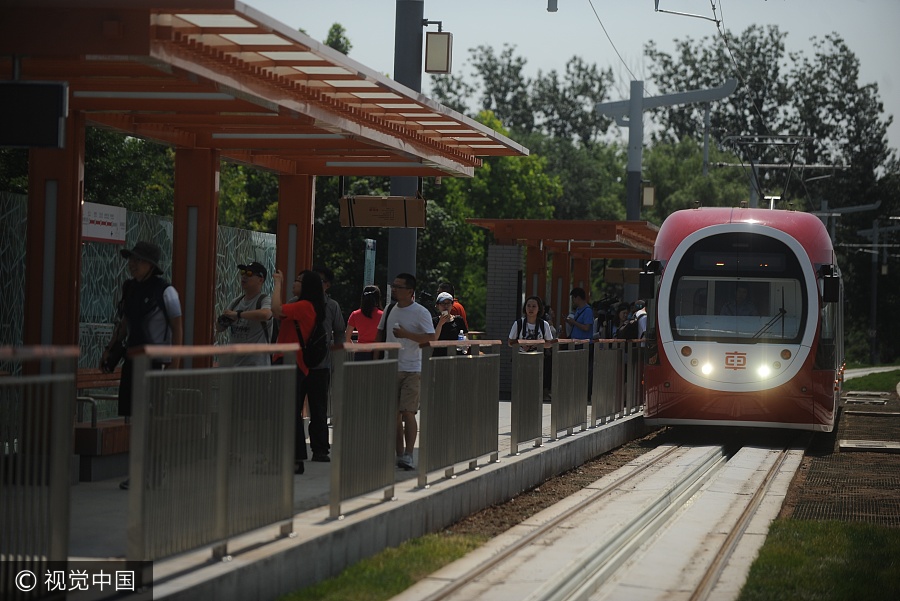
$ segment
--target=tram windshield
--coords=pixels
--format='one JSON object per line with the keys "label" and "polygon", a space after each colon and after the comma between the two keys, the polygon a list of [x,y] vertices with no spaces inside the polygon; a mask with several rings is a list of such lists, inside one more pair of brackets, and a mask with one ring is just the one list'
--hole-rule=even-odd
{"label": "tram windshield", "polygon": [[786,245],[770,237],[756,234],[729,234],[710,237],[699,242],[687,252],[677,268],[669,306],[673,335],[676,340],[716,340],[724,342],[738,341],[745,343],[764,341],[799,342],[802,337],[806,305],[806,291],[799,261]]}

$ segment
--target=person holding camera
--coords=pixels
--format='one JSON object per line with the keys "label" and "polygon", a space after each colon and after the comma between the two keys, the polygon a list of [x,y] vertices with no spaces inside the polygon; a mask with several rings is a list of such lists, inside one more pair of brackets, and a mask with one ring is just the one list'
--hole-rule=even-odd
{"label": "person holding camera", "polygon": [[[233,300],[225,311],[217,319],[216,332],[229,331],[229,344],[265,344],[271,341],[271,297],[261,291],[267,276],[267,269],[261,264],[255,261],[238,267],[243,295]],[[263,366],[271,364],[269,354],[262,354],[239,355],[235,357],[233,366]]]}
{"label": "person holding camera", "polygon": [[[440,292],[437,296],[435,305],[438,313],[432,320],[435,331],[435,340],[454,341],[459,339],[460,332],[464,335],[468,333],[468,329],[462,316],[453,314],[452,309],[454,302],[453,296],[448,292]],[[434,349],[432,356],[447,356],[447,349],[444,348]]]}

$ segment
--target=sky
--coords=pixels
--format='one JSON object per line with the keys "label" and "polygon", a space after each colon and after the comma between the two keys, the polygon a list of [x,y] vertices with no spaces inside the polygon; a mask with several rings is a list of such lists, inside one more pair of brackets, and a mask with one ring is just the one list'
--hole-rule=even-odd
{"label": "sky", "polygon": [[[465,67],[470,48],[486,44],[499,53],[505,45],[515,46],[515,54],[526,58],[526,75],[535,76],[538,70],[563,72],[569,59],[576,55],[603,68],[611,67],[617,83],[609,101],[626,99],[632,74],[647,81],[647,95],[654,94],[643,57],[643,46],[652,39],[662,51],[673,52],[675,39],[717,37],[716,25],[709,20],[654,12],[654,0],[558,0],[558,12],[547,12],[548,0],[424,0],[424,17],[432,21],[443,21],[443,30],[453,33],[453,73],[469,72]],[[715,0],[716,15],[730,32],[738,34],[751,25],[776,24],[785,35],[786,51],[802,51],[809,57],[813,56],[809,39],[837,32],[860,61],[860,84],[877,83],[886,115],[894,115],[894,122],[888,131],[889,146],[900,149],[900,32],[900,0]],[[318,41],[324,40],[333,22],[342,24],[352,45],[349,57],[388,76],[393,70],[395,0],[243,0],[246,4],[291,27],[301,28]],[[712,16],[711,0],[657,0],[660,9]],[[423,76],[423,92],[429,94],[429,76]]]}

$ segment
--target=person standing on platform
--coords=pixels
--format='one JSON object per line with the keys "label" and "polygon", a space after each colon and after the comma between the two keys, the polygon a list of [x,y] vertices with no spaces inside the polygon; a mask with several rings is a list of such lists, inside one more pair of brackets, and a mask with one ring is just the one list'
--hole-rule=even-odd
{"label": "person standing on platform", "polygon": [[325,266],[316,266],[312,271],[319,275],[325,296],[325,315],[323,325],[326,333],[329,350],[324,360],[319,365],[309,366],[310,370],[305,382],[310,415],[309,434],[312,456],[311,460],[315,462],[330,462],[330,446],[328,432],[328,400],[331,376],[332,361],[330,347],[334,344],[343,344],[346,326],[341,310],[337,302],[328,295],[333,279],[333,272]]}
{"label": "person standing on platform", "polygon": [[[216,322],[216,332],[229,331],[229,344],[266,344],[270,342],[271,321],[272,315],[270,297],[262,292],[262,287],[267,277],[267,269],[259,262],[250,262],[245,265],[238,265],[242,295],[232,301]],[[234,361],[233,366],[263,366],[271,364],[269,354],[238,355]]]}
{"label": "person standing on platform", "polygon": [[591,308],[586,299],[586,294],[583,288],[577,287],[572,289],[570,295],[574,308],[572,314],[567,317],[566,322],[570,330],[570,337],[574,339],[591,339],[593,328],[593,313]]}
{"label": "person standing on platform", "polygon": [[[300,335],[307,343],[317,323],[323,321],[326,313],[324,292],[320,275],[308,270],[302,271],[296,278],[293,290],[299,300],[283,305],[283,274],[277,270],[272,278],[274,283],[271,309],[274,316],[283,320],[278,333],[278,343],[298,343]],[[302,348],[296,352],[297,374],[295,400],[296,405],[295,424],[295,474],[304,474],[303,461],[307,459],[306,438],[303,426],[302,412],[303,400],[306,394],[305,380],[310,370],[304,361]]]}
{"label": "person standing on platform", "polygon": [[379,324],[380,337],[389,342],[399,343],[401,347],[398,353],[398,411],[396,440],[397,466],[409,470],[414,469],[412,456],[418,432],[416,417],[419,407],[422,354],[419,344],[432,341],[434,337],[434,329],[430,312],[421,304],[414,302],[416,279],[412,274],[400,273],[394,279],[391,286],[391,295],[396,301],[386,309]]}
{"label": "person standing on platform", "polygon": [[463,324],[467,332],[469,328],[466,312],[463,306],[459,301],[455,294],[454,286],[449,282],[440,282],[438,289],[439,293],[445,292],[451,295],[453,302],[452,306],[449,310],[451,315],[457,315],[461,317]]}
{"label": "person standing on platform", "polygon": [[[132,250],[124,249],[119,252],[128,262],[128,268],[131,278],[123,283],[121,297],[117,307],[117,322],[112,338],[103,353],[100,368],[107,373],[112,373],[123,356],[125,360],[120,377],[118,413],[128,419],[132,414],[133,362],[122,350],[148,345],[171,345],[180,346],[183,342],[182,312],[177,290],[161,277],[163,272],[159,265],[161,258],[161,249],[156,244],[139,240]],[[150,365],[152,370],[177,369],[180,365],[180,358],[155,358]],[[120,483],[120,489],[129,490],[130,478]]]}
{"label": "person standing on platform", "polygon": [[[360,301],[360,308],[352,312],[348,318],[345,334],[345,341],[349,343],[352,339],[352,334],[355,329],[358,333],[357,344],[376,343],[378,334],[378,327],[383,313],[380,288],[375,285],[369,285],[364,288]],[[354,353],[354,360],[358,361],[365,360],[371,360],[373,353]]]}
{"label": "person standing on platform", "polygon": [[[450,341],[454,341],[459,340],[460,332],[464,335],[469,332],[462,317],[451,313],[454,300],[451,294],[447,292],[439,292],[436,301],[436,307],[439,314],[432,319],[435,332],[435,340]],[[447,348],[434,349],[432,356],[447,356]]]}

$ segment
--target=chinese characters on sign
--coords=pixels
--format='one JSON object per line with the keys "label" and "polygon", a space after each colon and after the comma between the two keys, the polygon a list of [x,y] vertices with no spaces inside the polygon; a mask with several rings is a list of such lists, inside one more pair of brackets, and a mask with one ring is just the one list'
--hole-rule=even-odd
{"label": "chinese characters on sign", "polygon": [[82,208],[82,239],[86,241],[105,242],[124,245],[126,234],[126,208],[117,207],[85,202]]}

